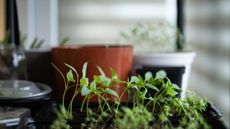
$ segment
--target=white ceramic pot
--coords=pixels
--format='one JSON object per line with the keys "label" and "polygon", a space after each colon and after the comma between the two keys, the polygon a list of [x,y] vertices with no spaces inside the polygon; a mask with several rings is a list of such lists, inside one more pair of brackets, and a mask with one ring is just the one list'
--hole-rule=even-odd
{"label": "white ceramic pot", "polygon": [[182,77],[182,86],[181,84],[182,91],[181,96],[182,98],[185,97],[185,91],[187,88],[188,81],[192,63],[196,54],[195,52],[179,52],[175,53],[138,53],[134,54],[134,63],[135,67],[147,66],[156,67],[185,67],[185,71]]}

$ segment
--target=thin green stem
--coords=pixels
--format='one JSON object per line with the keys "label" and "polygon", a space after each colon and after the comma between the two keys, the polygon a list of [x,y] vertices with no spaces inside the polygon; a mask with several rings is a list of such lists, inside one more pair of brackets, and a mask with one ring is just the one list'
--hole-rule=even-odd
{"label": "thin green stem", "polygon": [[81,106],[80,112],[81,111],[82,113],[84,105],[86,100],[88,96],[89,95],[85,96]]}
{"label": "thin green stem", "polygon": [[65,88],[63,93],[62,100],[62,104],[65,105],[65,96],[68,89]]}
{"label": "thin green stem", "polygon": [[87,99],[86,106],[86,108],[87,118],[89,114],[89,103],[90,99],[95,95],[90,95]]}
{"label": "thin green stem", "polygon": [[146,109],[150,103],[152,103],[153,100],[149,100],[145,106]]}
{"label": "thin green stem", "polygon": [[[111,110],[109,103],[107,101],[102,95],[99,94],[99,97],[101,97],[102,99],[105,103],[106,104],[108,109],[112,113],[112,110]],[[103,109],[103,108],[102,109]],[[103,110],[102,111],[103,111]]]}
{"label": "thin green stem", "polygon": [[61,76],[64,82],[64,86],[65,86],[64,92],[62,98],[62,104],[65,105],[65,95],[68,89],[68,84],[65,78],[65,77],[57,66],[52,63],[51,64],[58,72]]}
{"label": "thin green stem", "polygon": [[128,89],[126,87],[125,90],[124,90],[119,98],[119,101],[115,110],[115,114],[116,112],[115,116],[119,115],[116,113],[118,113],[118,109],[121,104],[121,100],[125,92],[127,92]]}
{"label": "thin green stem", "polygon": [[134,95],[133,102],[133,106],[135,106],[136,102],[136,98],[137,94],[136,96],[137,92],[135,92]]}
{"label": "thin green stem", "polygon": [[72,113],[73,102],[75,98],[80,92],[80,87],[74,94],[71,99],[70,103],[68,107],[68,111],[71,113]]}
{"label": "thin green stem", "polygon": [[98,94],[98,105],[99,103],[98,111],[101,110],[99,111],[103,111],[102,107],[101,106],[101,101],[100,94]]}

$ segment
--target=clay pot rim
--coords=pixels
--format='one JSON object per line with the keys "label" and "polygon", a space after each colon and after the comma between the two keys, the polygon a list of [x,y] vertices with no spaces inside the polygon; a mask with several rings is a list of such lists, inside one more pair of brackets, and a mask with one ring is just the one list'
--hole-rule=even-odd
{"label": "clay pot rim", "polygon": [[70,44],[68,45],[58,46],[51,48],[54,49],[72,49],[87,48],[133,48],[133,45],[131,44]]}

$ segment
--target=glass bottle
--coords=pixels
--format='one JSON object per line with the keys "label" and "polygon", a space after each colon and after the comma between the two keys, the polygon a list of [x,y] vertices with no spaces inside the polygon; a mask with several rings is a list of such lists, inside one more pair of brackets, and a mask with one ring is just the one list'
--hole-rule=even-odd
{"label": "glass bottle", "polygon": [[13,44],[6,44],[0,43],[0,80],[7,80],[11,79],[18,80],[26,80],[27,78],[26,61],[26,59],[24,51],[22,47],[17,47]]}

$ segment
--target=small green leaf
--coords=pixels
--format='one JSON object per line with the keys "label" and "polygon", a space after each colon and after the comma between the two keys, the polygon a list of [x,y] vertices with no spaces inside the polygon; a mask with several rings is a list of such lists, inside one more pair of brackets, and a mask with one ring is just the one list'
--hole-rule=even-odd
{"label": "small green leaf", "polygon": [[166,76],[166,72],[163,70],[161,70],[157,72],[156,75],[156,79],[164,79]]}
{"label": "small green leaf", "polygon": [[168,95],[173,96],[175,95],[175,91],[170,81],[167,81],[166,84],[166,90]]}
{"label": "small green leaf", "polygon": [[82,78],[86,77],[86,72],[88,63],[86,61],[83,65],[82,70]]}
{"label": "small green leaf", "polygon": [[43,45],[44,41],[44,39],[43,39],[39,41],[34,48],[38,49],[39,48]]}
{"label": "small green leaf", "polygon": [[159,90],[157,87],[149,83],[146,83],[146,87],[150,88],[158,92]]}
{"label": "small green leaf", "polygon": [[138,75],[138,81],[136,81],[138,87],[142,87],[146,84],[145,83],[143,79],[142,76]]}
{"label": "small green leaf", "polygon": [[176,84],[172,84],[173,88],[177,90],[180,90],[179,86]]}
{"label": "small green leaf", "polygon": [[119,98],[118,94],[116,94],[118,93],[113,90],[108,88],[107,87],[104,91],[105,93],[110,94],[118,98]]}
{"label": "small green leaf", "polygon": [[135,82],[136,83],[140,82],[139,81],[139,78],[135,76],[132,76],[130,82],[131,83]]}
{"label": "small green leaf", "polygon": [[123,32],[120,33],[120,34],[123,38],[128,39],[129,39],[129,38],[128,34],[127,34]]}
{"label": "small green leaf", "polygon": [[81,78],[80,81],[80,85],[81,87],[86,85],[87,87],[89,83],[89,82],[88,78]]}
{"label": "small green leaf", "polygon": [[93,91],[95,95],[96,94],[99,95],[97,94],[102,94],[104,92],[100,89],[97,89]]}
{"label": "small green leaf", "polygon": [[88,95],[91,91],[90,91],[86,85],[84,85],[81,90],[81,95],[84,96]]}
{"label": "small green leaf", "polygon": [[144,96],[146,95],[148,91],[147,90],[145,87],[141,92],[141,95]]}
{"label": "small green leaf", "polygon": [[167,82],[166,85],[167,94],[171,96],[174,96],[175,94],[175,92],[173,88],[169,82]]}
{"label": "small green leaf", "polygon": [[65,45],[69,40],[69,37],[65,37],[64,40],[63,38],[59,44],[61,46]]}
{"label": "small green leaf", "polygon": [[100,76],[94,75],[94,81],[97,83],[101,82],[100,81]]}
{"label": "small green leaf", "polygon": [[96,85],[95,81],[92,81],[90,84],[90,90],[92,91],[96,91]]}
{"label": "small green leaf", "polygon": [[38,40],[37,36],[36,39],[35,37],[30,46],[30,48],[34,48]]}
{"label": "small green leaf", "polygon": [[151,72],[147,72],[146,74],[145,72],[145,81],[147,81],[151,79],[152,77],[152,73]]}
{"label": "small green leaf", "polygon": [[170,87],[171,88],[172,87],[173,88],[172,84],[169,79],[166,83],[166,87]]}
{"label": "small green leaf", "polygon": [[147,98],[152,101],[155,99],[151,97]]}
{"label": "small green leaf", "polygon": [[108,87],[112,84],[112,80],[109,78],[105,76],[101,75],[97,76],[95,74],[94,79],[94,81],[97,83],[102,84],[104,86]]}
{"label": "small green leaf", "polygon": [[118,77],[115,70],[112,68],[110,68],[111,74],[112,81],[113,80],[118,80]]}
{"label": "small green leaf", "polygon": [[101,75],[105,77],[106,76],[104,72],[101,68],[102,67],[97,66],[97,68],[99,71]]}
{"label": "small green leaf", "polygon": [[101,116],[103,117],[107,117],[111,114],[108,114],[106,111],[102,111]]}
{"label": "small green leaf", "polygon": [[69,70],[69,72],[67,72],[66,77],[67,77],[67,81],[70,82],[75,82],[75,80],[73,76],[72,70]]}
{"label": "small green leaf", "polygon": [[100,83],[105,86],[107,87],[111,85],[111,79],[107,77],[104,76],[100,76]]}
{"label": "small green leaf", "polygon": [[174,90],[172,88],[168,88],[167,93],[168,95],[172,96],[176,95],[174,93]]}
{"label": "small green leaf", "polygon": [[134,86],[130,87],[136,89],[138,92],[138,88],[135,84]]}

